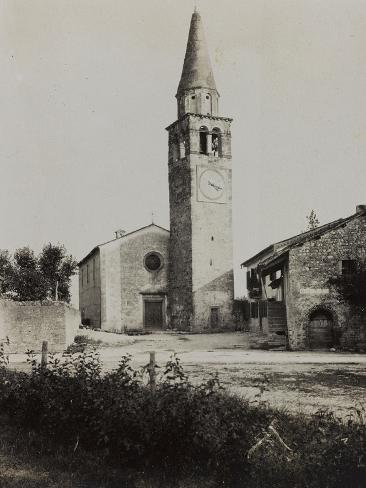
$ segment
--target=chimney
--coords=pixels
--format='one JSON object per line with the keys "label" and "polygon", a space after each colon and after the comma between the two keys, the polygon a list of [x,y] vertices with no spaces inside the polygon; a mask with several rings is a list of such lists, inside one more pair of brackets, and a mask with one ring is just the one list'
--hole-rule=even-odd
{"label": "chimney", "polygon": [[366,212],[366,204],[360,204],[356,206],[356,213],[361,213]]}
{"label": "chimney", "polygon": [[115,239],[117,239],[123,237],[126,233],[126,231],[121,229],[120,229],[116,231],[115,232]]}

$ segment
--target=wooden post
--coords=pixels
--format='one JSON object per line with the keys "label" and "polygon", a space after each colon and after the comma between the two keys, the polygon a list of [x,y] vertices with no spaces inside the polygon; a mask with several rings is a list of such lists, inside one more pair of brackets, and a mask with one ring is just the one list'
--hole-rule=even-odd
{"label": "wooden post", "polygon": [[150,389],[154,392],[156,389],[156,368],[155,351],[151,351],[150,354],[150,359],[148,368]]}
{"label": "wooden post", "polygon": [[48,341],[43,341],[42,344],[42,350],[41,363],[41,367],[42,369],[46,369],[47,368],[48,356]]}

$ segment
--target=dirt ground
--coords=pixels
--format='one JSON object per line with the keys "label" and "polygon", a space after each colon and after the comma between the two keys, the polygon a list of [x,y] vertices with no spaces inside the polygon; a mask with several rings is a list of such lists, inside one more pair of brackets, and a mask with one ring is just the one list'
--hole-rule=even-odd
{"label": "dirt ground", "polygon": [[[172,354],[176,353],[192,382],[201,382],[217,372],[222,385],[230,391],[245,397],[254,402],[266,402],[273,406],[293,411],[308,413],[323,409],[330,409],[338,416],[345,418],[349,415],[357,415],[356,411],[366,407],[366,354],[331,352],[297,352],[249,350],[249,333],[198,334],[162,333],[131,337],[92,331],[82,331],[83,334],[103,341],[100,350],[101,358],[106,371],[117,365],[122,355],[131,354],[134,367],[140,367],[147,364],[150,351],[155,351],[158,366],[163,366]],[[27,368],[25,355],[10,355],[11,366],[22,369]]]}

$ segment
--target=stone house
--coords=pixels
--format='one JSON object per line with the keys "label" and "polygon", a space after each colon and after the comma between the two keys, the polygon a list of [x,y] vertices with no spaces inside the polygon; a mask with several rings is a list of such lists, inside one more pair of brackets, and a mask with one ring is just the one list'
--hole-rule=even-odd
{"label": "stone house", "polygon": [[335,276],[351,276],[362,265],[366,265],[366,205],[359,205],[354,214],[269,246],[244,262],[241,266],[247,268],[247,286],[250,305],[249,316],[249,325],[251,330],[261,332],[267,337],[270,344],[285,344],[290,350],[319,349],[337,347],[364,350],[366,346],[366,316],[353,306],[340,298],[339,291],[331,282]]}
{"label": "stone house", "polygon": [[96,246],[79,264],[79,305],[83,324],[106,330],[123,331],[145,328],[164,328],[166,323],[167,289],[169,262],[169,231],[155,224],[152,224],[127,234],[117,234],[115,239]]}

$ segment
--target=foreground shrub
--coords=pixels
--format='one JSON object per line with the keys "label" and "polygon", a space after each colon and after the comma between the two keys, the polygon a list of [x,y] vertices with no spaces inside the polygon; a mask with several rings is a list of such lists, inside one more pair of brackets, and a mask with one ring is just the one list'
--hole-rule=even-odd
{"label": "foreground shrub", "polygon": [[122,358],[117,369],[102,376],[99,355],[95,350],[76,355],[66,355],[61,359],[51,358],[48,369],[44,371],[31,356],[31,374],[8,372],[5,366],[0,367],[0,408],[13,418],[15,422],[75,451],[81,449],[94,453],[107,463],[151,473],[159,478],[160,486],[167,486],[167,480],[190,479],[188,486],[195,486],[192,480],[209,480],[204,486],[259,487],[362,487],[365,477],[366,434],[361,411],[358,419],[352,418],[345,424],[324,411],[307,418],[294,417],[262,406],[255,406],[244,400],[224,392],[215,376],[202,385],[192,386],[180,365],[179,359],[174,357],[168,362],[154,392],[145,384],[143,372],[132,369],[128,355]]}

